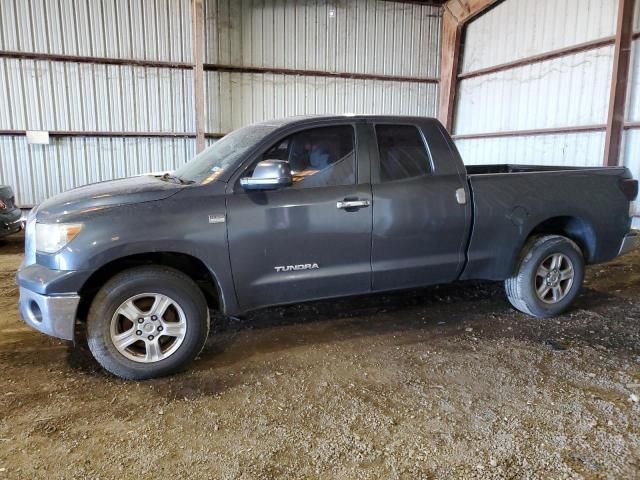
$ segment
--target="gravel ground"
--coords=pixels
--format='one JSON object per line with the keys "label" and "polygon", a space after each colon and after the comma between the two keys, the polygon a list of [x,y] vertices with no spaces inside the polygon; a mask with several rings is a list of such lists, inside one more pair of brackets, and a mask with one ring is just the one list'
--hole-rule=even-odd
{"label": "gravel ground", "polygon": [[470,283],[265,310],[240,321],[214,320],[214,332],[202,354],[189,371],[170,378],[137,383],[118,380],[102,372],[81,344],[76,348],[28,329],[19,322],[14,274],[22,258],[20,236],[0,244],[0,478],[130,478],[135,477],[226,478],[640,478],[640,297],[640,252],[588,270],[586,287],[573,309],[561,317],[539,321],[513,311],[506,302],[499,283]]}

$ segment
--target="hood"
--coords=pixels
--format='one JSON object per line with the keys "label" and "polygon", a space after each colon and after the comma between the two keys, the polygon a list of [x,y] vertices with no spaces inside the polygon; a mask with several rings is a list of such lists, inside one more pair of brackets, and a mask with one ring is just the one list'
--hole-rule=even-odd
{"label": "hood", "polygon": [[92,184],[74,189],[52,197],[41,204],[37,210],[37,217],[38,221],[57,220],[67,215],[75,217],[82,214],[117,206],[160,200],[167,198],[181,190],[185,186],[148,175]]}

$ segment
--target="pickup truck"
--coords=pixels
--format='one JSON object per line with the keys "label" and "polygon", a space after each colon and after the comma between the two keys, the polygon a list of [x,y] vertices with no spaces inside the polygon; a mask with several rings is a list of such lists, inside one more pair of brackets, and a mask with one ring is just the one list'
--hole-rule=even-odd
{"label": "pickup truck", "polygon": [[83,327],[91,353],[106,370],[126,379],[143,379],[171,374],[182,368],[200,352],[208,336],[211,310],[230,316],[268,306],[431,285],[467,279],[504,281],[507,298],[516,309],[539,318],[558,315],[574,301],[582,285],[585,265],[607,261],[635,247],[637,238],[631,230],[630,203],[637,196],[638,184],[625,167],[599,168],[499,165],[465,167],[450,136],[439,122],[431,118],[388,116],[315,116],[290,118],[248,125],[227,135],[171,174],[140,176],[81,187],[53,197],[32,210],[27,219],[25,259],[17,275],[21,315],[27,324],[52,336],[72,341]]}

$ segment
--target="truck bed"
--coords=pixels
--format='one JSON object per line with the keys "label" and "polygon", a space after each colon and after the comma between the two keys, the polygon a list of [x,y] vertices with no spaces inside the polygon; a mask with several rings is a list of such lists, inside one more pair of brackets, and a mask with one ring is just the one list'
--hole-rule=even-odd
{"label": "truck bed", "polygon": [[629,198],[622,192],[621,181],[631,176],[625,167],[576,167],[498,164],[466,166],[469,185],[473,200],[473,221],[467,256],[467,264],[461,279],[479,278],[501,280],[510,276],[524,242],[531,234],[560,231],[579,242],[585,256],[586,263],[598,263],[609,260],[618,254],[621,240],[630,228],[629,207]]}

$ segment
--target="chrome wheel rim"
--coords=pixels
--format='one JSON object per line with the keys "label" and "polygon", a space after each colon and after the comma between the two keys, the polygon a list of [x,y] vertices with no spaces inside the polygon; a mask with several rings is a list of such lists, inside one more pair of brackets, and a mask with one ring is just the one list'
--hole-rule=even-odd
{"label": "chrome wheel rim", "polygon": [[555,253],[545,258],[540,264],[537,270],[535,280],[535,286],[537,295],[540,300],[548,304],[554,304],[564,299],[570,291],[574,281],[575,273],[573,264],[568,256],[559,253]]}
{"label": "chrome wheel rim", "polygon": [[111,320],[110,331],[111,340],[117,351],[130,360],[141,363],[154,363],[167,358],[176,352],[184,340],[187,332],[186,316],[178,303],[167,295],[156,293],[143,293],[131,297],[123,302],[116,310]]}

